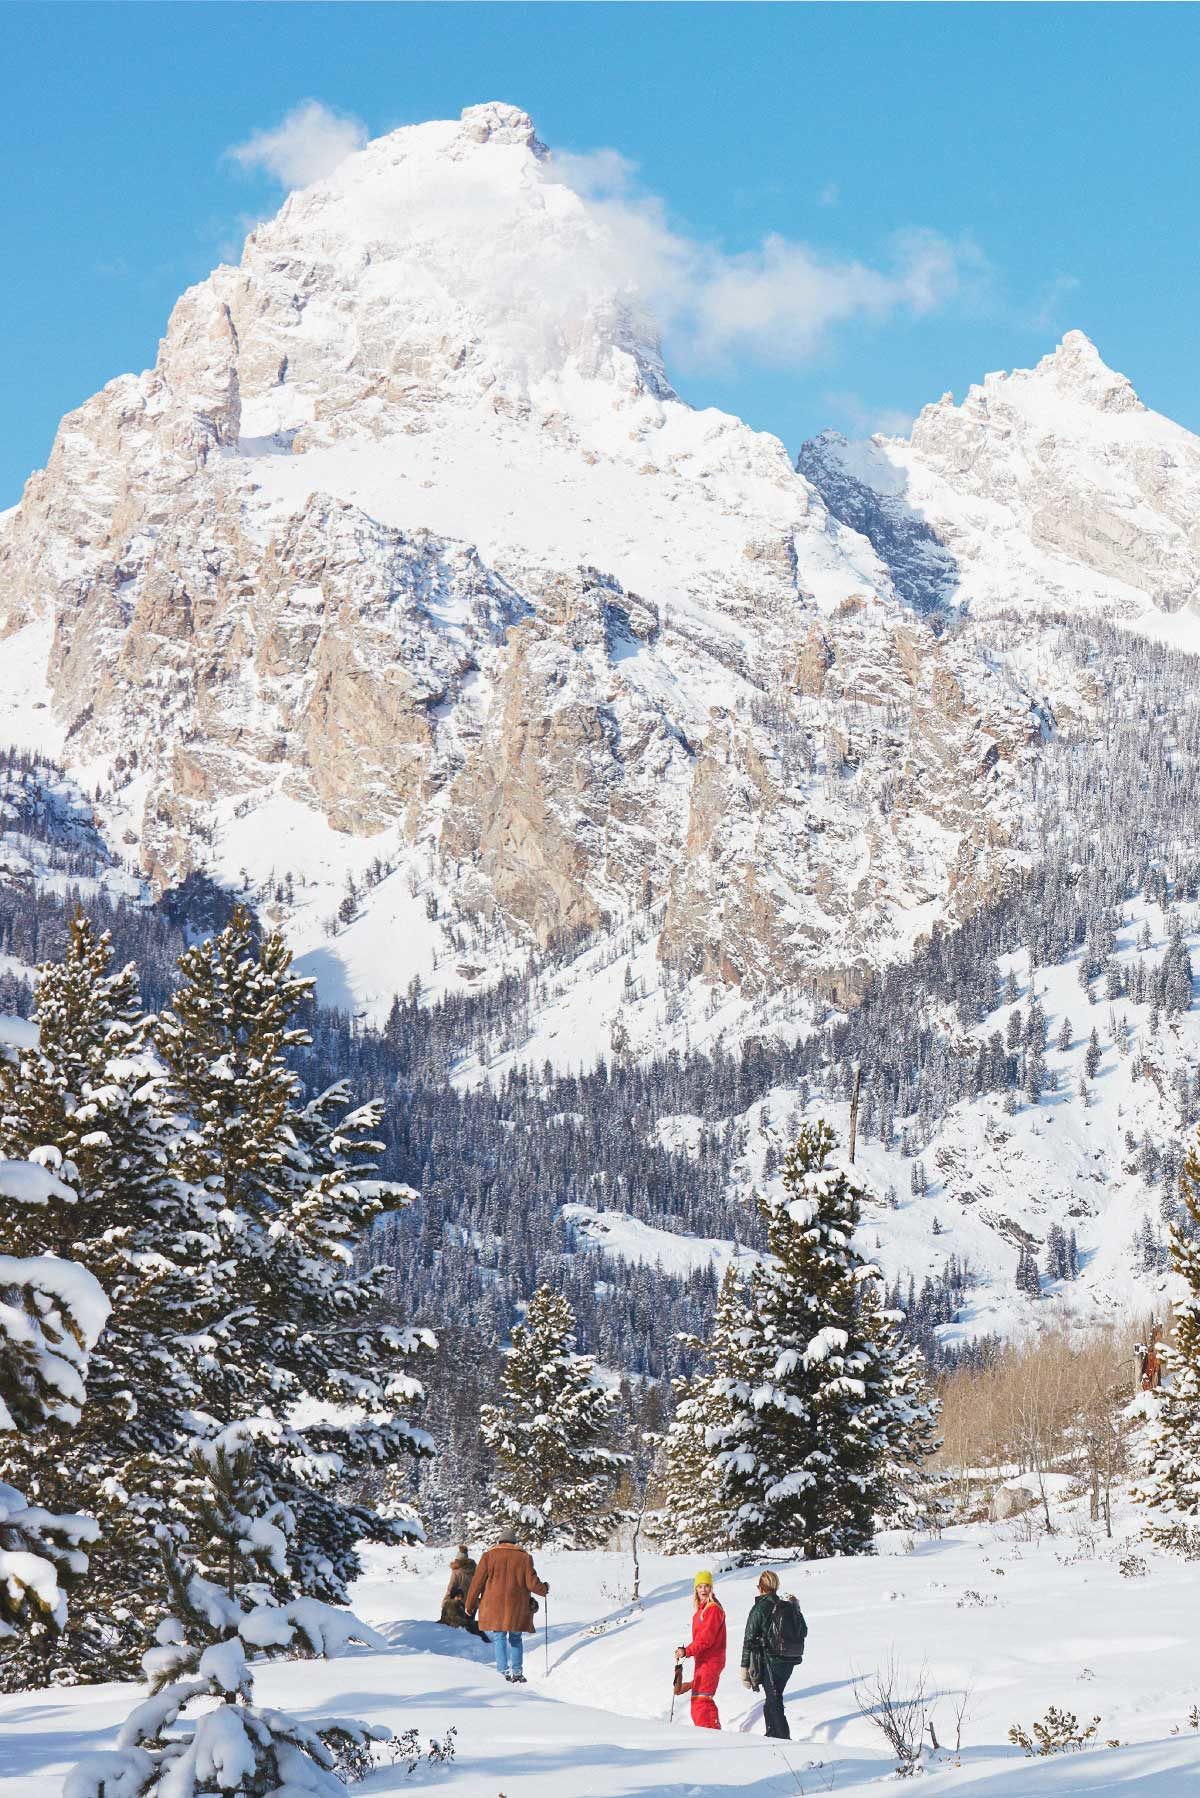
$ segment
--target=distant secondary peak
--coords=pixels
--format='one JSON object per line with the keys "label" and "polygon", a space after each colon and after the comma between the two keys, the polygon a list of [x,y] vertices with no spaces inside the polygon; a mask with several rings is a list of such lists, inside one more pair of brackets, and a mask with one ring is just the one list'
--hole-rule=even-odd
{"label": "distant secondary peak", "polygon": [[534,125],[529,115],[518,107],[500,101],[491,101],[464,108],[461,114],[461,120],[465,133],[474,141],[481,144],[491,141],[523,145],[540,157],[548,154],[547,147],[537,138]]}
{"label": "distant secondary peak", "polygon": [[1096,409],[1109,412],[1120,412],[1145,409],[1128,378],[1107,366],[1093,342],[1082,331],[1072,330],[1065,335],[1057,348],[1037,365],[1036,374],[1050,376],[1057,384]]}

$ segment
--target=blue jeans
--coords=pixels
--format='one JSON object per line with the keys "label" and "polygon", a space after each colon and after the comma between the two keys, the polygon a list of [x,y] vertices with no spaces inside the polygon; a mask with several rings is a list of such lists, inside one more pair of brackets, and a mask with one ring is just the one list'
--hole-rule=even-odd
{"label": "blue jeans", "polygon": [[502,1674],[521,1674],[523,1670],[523,1636],[520,1631],[493,1631],[493,1644],[497,1671]]}

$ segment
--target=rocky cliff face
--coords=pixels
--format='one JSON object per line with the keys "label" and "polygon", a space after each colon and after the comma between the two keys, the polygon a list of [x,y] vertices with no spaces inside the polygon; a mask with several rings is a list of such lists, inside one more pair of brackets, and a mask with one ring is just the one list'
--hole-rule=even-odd
{"label": "rocky cliff face", "polygon": [[[1126,604],[1153,561],[1141,602],[1169,609],[1194,605],[1196,443],[1154,416],[1075,338],[1031,376],[992,377],[961,407],[929,407],[908,446],[875,445],[862,463],[830,439],[806,451],[797,474],[777,440],[676,398],[606,222],[563,182],[524,113],[490,104],[377,140],[251,235],[239,268],[221,268],[177,303],[153,371],[117,380],[63,421],[49,462],[0,531],[0,739],[35,730],[99,796],[108,833],[160,888],[199,866],[268,894],[285,871],[332,903],[364,837],[411,888],[432,881],[436,902],[540,941],[603,928],[650,907],[667,963],[759,994],[797,983],[841,994],[874,965],[1005,877],[1044,716],[999,646],[975,629],[944,631],[945,608],[977,592],[997,604],[1023,595],[989,570],[1017,539]],[[1079,414],[1102,419],[1105,475],[1079,475],[1071,425]],[[982,551],[976,520],[998,520]]]}

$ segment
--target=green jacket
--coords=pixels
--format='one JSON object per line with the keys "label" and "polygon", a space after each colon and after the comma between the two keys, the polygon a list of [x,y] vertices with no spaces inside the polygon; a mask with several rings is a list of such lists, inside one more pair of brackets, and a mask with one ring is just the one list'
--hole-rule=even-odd
{"label": "green jacket", "polygon": [[756,1597],[747,1618],[744,1634],[741,1662],[743,1668],[750,1668],[753,1656],[760,1660],[766,1658],[765,1637],[766,1628],[771,1617],[775,1601],[771,1595],[761,1594]]}

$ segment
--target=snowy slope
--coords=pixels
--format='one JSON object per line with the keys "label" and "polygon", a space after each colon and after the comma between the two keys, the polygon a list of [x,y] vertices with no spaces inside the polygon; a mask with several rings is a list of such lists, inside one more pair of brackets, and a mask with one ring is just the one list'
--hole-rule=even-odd
{"label": "snowy slope", "polygon": [[682,1275],[711,1265],[720,1278],[733,1258],[746,1265],[758,1258],[726,1241],[667,1232],[617,1210],[600,1211],[576,1203],[562,1207],[576,1247],[597,1249],[614,1261],[638,1265],[660,1266],[667,1273]]}
{"label": "snowy slope", "polygon": [[[1136,1324],[1166,1315],[1173,1286],[1159,1253],[1148,1266],[1139,1242],[1147,1225],[1160,1246],[1165,1238],[1162,1178],[1147,1179],[1137,1155],[1146,1137],[1159,1150],[1187,1140],[1175,1087],[1181,1074],[1194,1090],[1200,1062],[1200,1008],[1154,1021],[1151,1005],[1103,999],[1103,983],[1095,982],[1090,1005],[1078,982],[1079,956],[1036,970],[1032,993],[1026,955],[1019,952],[1000,961],[1001,972],[1014,973],[1022,1012],[1035,992],[1050,1027],[1045,1066],[1058,1085],[1033,1105],[1021,1096],[1011,1114],[998,1093],[956,1105],[923,1142],[917,1115],[896,1118],[894,1148],[860,1133],[855,1170],[876,1201],[864,1214],[860,1246],[903,1286],[938,1274],[952,1255],[968,1261],[975,1280],[955,1321],[937,1332],[948,1344],[984,1334],[1019,1335],[1063,1313],[1082,1324],[1103,1315]],[[768,1151],[785,1151],[799,1120],[825,1115],[846,1145],[849,1123],[847,1103],[813,1090],[805,1113],[801,1093],[779,1086],[742,1116],[749,1140],[735,1180],[747,1198],[772,1178],[763,1172]],[[1016,1291],[1015,1274],[1021,1245],[1031,1248],[1044,1268],[1047,1232],[1054,1223],[1077,1234],[1081,1266],[1077,1281],[1044,1281],[1039,1301]],[[1141,899],[1127,904],[1113,960],[1126,970],[1141,958],[1157,963],[1167,943],[1162,911]],[[950,1040],[972,1048],[996,1032],[1004,1036],[1013,1006],[1007,1002],[966,1033],[950,1018],[940,1022]],[[1092,1027],[1101,1039],[1101,1063],[1085,1103],[1078,1091]],[[1200,916],[1191,915],[1183,938],[1196,967],[1200,967]],[[914,1195],[911,1175],[918,1160],[926,1175],[926,1191]],[[1065,1020],[1072,1026],[1069,1048],[1056,1047]],[[1151,946],[1137,946],[1148,923]]]}
{"label": "snowy slope", "polygon": [[[75,890],[84,898],[102,892],[111,899],[141,900],[145,895],[143,883],[115,852],[98,826],[92,806],[76,783],[53,763],[28,755],[6,760],[0,753],[0,886],[64,895]],[[17,957],[0,957],[0,971],[11,960],[10,972],[29,971]]]}
{"label": "snowy slope", "polygon": [[[487,1652],[435,1623],[445,1579],[444,1557],[432,1551],[376,1556],[354,1596],[356,1609],[395,1645],[390,1650],[264,1670],[259,1697],[305,1715],[351,1714],[427,1736],[458,1729],[456,1762],[412,1777],[386,1763],[360,1788],[365,1795],[425,1790],[456,1798],[708,1798],[739,1791],[767,1798],[831,1792],[854,1798],[879,1790],[892,1766],[878,1732],[856,1710],[853,1679],[882,1665],[893,1646],[906,1676],[926,1666],[938,1739],[954,1741],[954,1708],[967,1696],[962,1753],[931,1757],[927,1777],[956,1798],[1181,1798],[1200,1774],[1200,1740],[1186,1722],[1196,1694],[1189,1650],[1200,1586],[1196,1569],[1149,1556],[1146,1578],[1122,1579],[1115,1560],[1128,1550],[1071,1533],[1024,1543],[1002,1530],[958,1530],[916,1546],[885,1537],[881,1556],[780,1570],[799,1596],[809,1624],[808,1655],[787,1696],[792,1742],[771,1744],[761,1734],[761,1704],[737,1682],[737,1646],[758,1571],[714,1564],[734,1651],[718,1692],[724,1731],[697,1733],[682,1714],[668,1722],[673,1646],[688,1633],[692,1564],[653,1556],[643,1557],[643,1607],[629,1609],[629,1558],[610,1554],[538,1556],[550,1585],[548,1674],[543,1637],[528,1640],[528,1688],[507,1688],[488,1663]],[[0,1789],[5,1798],[58,1798],[63,1771],[83,1753],[109,1745],[138,1689],[103,1686],[0,1699],[4,1736]],[[1031,1724],[1053,1703],[1101,1720],[1100,1745],[1075,1756],[1029,1762],[1006,1739],[1011,1723]]]}

